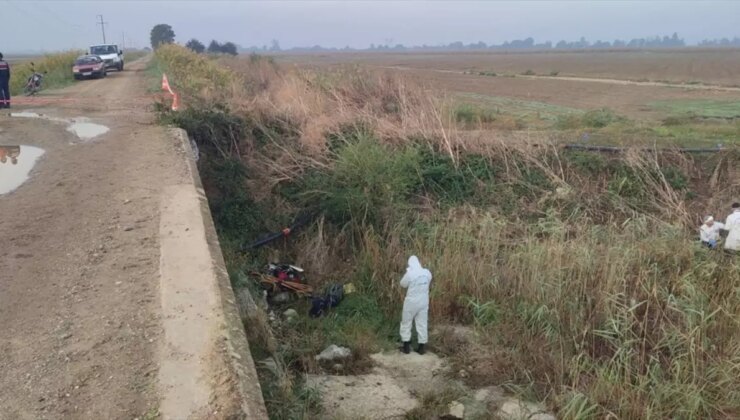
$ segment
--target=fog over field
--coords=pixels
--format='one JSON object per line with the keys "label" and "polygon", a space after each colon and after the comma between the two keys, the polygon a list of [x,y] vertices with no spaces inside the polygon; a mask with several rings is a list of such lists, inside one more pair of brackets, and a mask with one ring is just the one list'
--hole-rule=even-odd
{"label": "fog over field", "polygon": [[439,1],[372,2],[368,1],[119,1],[30,1],[8,0],[2,6],[3,24],[0,28],[0,50],[7,52],[30,52],[80,48],[103,40],[96,16],[104,15],[108,41],[141,48],[149,44],[149,30],[157,23],[167,23],[175,28],[177,42],[184,42],[191,38],[229,40],[244,47],[270,45],[276,39],[282,48],[310,46],[366,48],[371,44],[437,45],[460,41],[467,44],[482,41],[490,44],[531,37],[538,41],[577,40],[584,37],[591,41],[637,38],[668,35],[678,32],[690,45],[708,39],[737,36],[737,18],[740,14],[740,1],[662,1],[658,2],[614,1],[592,2],[560,1],[497,2]]}

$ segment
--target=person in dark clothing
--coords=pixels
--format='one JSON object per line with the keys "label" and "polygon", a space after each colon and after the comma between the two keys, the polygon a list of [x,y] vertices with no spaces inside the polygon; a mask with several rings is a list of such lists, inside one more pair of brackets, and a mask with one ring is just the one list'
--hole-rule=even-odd
{"label": "person in dark clothing", "polygon": [[11,100],[9,87],[9,83],[11,74],[10,70],[10,66],[7,62],[3,60],[3,55],[4,54],[0,53],[0,108],[10,108]]}

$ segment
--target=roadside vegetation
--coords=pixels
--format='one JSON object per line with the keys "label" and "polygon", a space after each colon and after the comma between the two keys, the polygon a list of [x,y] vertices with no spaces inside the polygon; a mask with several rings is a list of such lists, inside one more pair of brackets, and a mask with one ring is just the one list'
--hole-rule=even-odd
{"label": "roadside vegetation", "polygon": [[[70,51],[61,53],[52,54],[37,58],[33,60],[35,70],[40,73],[44,73],[44,89],[58,88],[73,83],[73,78],[72,69],[75,59],[83,52],[77,51]],[[31,76],[32,72],[31,61],[12,66],[10,89],[12,95],[18,95],[22,93],[27,79]]]}
{"label": "roadside vegetation", "polygon": [[[482,109],[433,95],[406,77],[352,67],[329,71],[287,70],[258,55],[249,59],[209,58],[173,44],[158,47],[151,71],[165,70],[187,109],[176,114],[159,105],[161,121],[185,128],[201,150],[199,165],[234,287],[262,298],[249,273],[271,260],[291,261],[305,268],[315,288],[333,281],[353,283],[358,289],[325,318],[306,318],[307,302],[290,303],[302,315],[293,322],[269,322],[267,314],[258,310],[246,325],[256,360],[271,360],[257,365],[271,418],[320,418],[320,396],[303,385],[302,374],[321,371],[314,358],[328,343],[351,347],[354,358],[338,373],[360,373],[370,369],[369,353],[394,347],[403,293],[396,284],[410,254],[416,254],[433,273],[431,325],[460,324],[474,329],[474,337],[460,342],[436,333],[430,344],[455,366],[470,373],[463,379],[471,386],[501,385],[532,400],[542,401],[562,419],[638,418],[733,418],[740,415],[740,270],[738,259],[699,247],[694,236],[698,220],[705,214],[723,215],[740,190],[729,181],[737,177],[740,153],[736,148],[713,154],[690,156],[678,152],[634,149],[611,156],[561,150],[550,136],[523,135],[520,130],[530,120],[514,116],[504,102],[496,109]],[[552,118],[547,126],[552,134],[625,126],[629,121],[605,109]],[[241,248],[266,232],[278,231],[304,213],[312,215],[312,222],[287,242],[245,253]],[[446,405],[431,397],[424,416],[441,414]],[[505,117],[515,121],[511,129],[494,125]]]}
{"label": "roadside vegetation", "polygon": [[125,63],[130,63],[134,61],[144,57],[151,53],[147,52],[149,51],[141,50],[132,50],[128,49],[130,50],[124,50],[124,59]]}

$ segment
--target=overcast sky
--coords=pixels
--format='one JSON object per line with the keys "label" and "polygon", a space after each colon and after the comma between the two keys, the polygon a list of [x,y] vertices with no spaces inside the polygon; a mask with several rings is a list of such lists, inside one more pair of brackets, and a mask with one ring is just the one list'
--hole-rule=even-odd
{"label": "overcast sky", "polygon": [[124,32],[127,46],[143,47],[149,44],[149,32],[156,23],[168,23],[174,27],[177,41],[182,43],[194,37],[206,43],[210,40],[231,41],[244,46],[269,44],[273,38],[284,48],[299,46],[366,47],[372,43],[378,44],[435,45],[456,41],[495,43],[532,36],[537,41],[578,40],[582,35],[592,41],[635,38],[678,33],[690,43],[703,39],[740,36],[740,1],[432,1],[144,1],[62,1],[0,0],[0,51],[53,50],[84,47],[102,41],[100,26],[96,24],[96,14],[105,15],[107,41],[121,43]]}

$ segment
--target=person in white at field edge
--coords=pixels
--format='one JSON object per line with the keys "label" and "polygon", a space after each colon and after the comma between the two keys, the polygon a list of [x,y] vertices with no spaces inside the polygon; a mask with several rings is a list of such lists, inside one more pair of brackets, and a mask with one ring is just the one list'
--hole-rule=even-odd
{"label": "person in white at field edge", "polygon": [[732,204],[732,213],[728,216],[724,225],[724,230],[730,231],[725,241],[724,249],[729,251],[740,252],[740,203],[736,202]]}
{"label": "person in white at field edge", "polygon": [[402,352],[406,354],[410,353],[412,321],[416,326],[418,345],[417,353],[424,354],[426,345],[428,338],[428,319],[429,297],[429,289],[432,278],[431,272],[421,266],[419,259],[415,256],[411,256],[408,261],[408,266],[405,274],[400,282],[401,287],[407,289],[403,307],[402,318],[400,326],[400,333],[403,343]]}
{"label": "person in white at field edge", "polygon": [[702,244],[712,249],[716,248],[720,238],[720,232],[724,227],[723,223],[716,222],[712,216],[707,216],[704,223],[700,228],[700,237]]}

